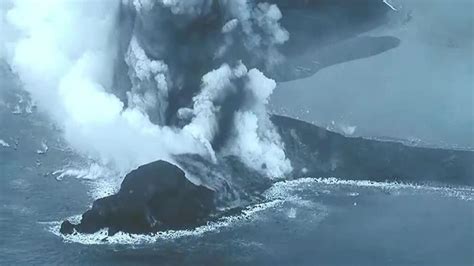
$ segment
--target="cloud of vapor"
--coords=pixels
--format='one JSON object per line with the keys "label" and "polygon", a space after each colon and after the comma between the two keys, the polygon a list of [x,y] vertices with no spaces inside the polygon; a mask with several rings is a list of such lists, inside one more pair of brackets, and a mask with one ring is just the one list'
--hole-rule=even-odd
{"label": "cloud of vapor", "polygon": [[146,56],[145,52],[138,43],[137,38],[131,38],[125,60],[130,69],[128,73],[132,83],[131,91],[127,93],[129,107],[135,107],[139,109],[143,112],[151,115],[151,119],[159,124],[164,124],[165,117],[164,116],[167,107],[168,89],[168,82],[169,78],[168,71],[168,67],[163,61],[155,60],[151,60]]}
{"label": "cloud of vapor", "polygon": [[276,82],[262,75],[264,74],[257,69],[253,69],[248,72],[248,82],[245,87],[252,99],[247,107],[238,111],[235,116],[234,120],[235,134],[235,139],[228,148],[230,153],[239,156],[245,164],[251,165],[257,170],[266,172],[271,176],[281,176],[291,171],[291,164],[286,157],[280,137],[270,120],[267,112],[265,106],[268,102],[269,98],[276,86]]}
{"label": "cloud of vapor", "polygon": [[[170,0],[90,1],[9,1],[2,10],[0,19],[5,37],[2,41],[0,55],[6,59],[40,108],[48,112],[62,127],[69,143],[80,152],[125,171],[144,163],[159,159],[172,160],[173,155],[192,153],[199,154],[217,163],[219,155],[236,155],[247,165],[270,177],[281,176],[291,171],[291,165],[285,156],[283,145],[269,118],[265,107],[276,83],[254,67],[249,71],[245,65],[269,67],[280,59],[277,47],[288,39],[289,35],[279,24],[282,15],[277,6],[249,1]],[[125,77],[128,82],[117,84],[117,77]]]}
{"label": "cloud of vapor", "polygon": [[189,132],[197,139],[202,142],[209,152],[212,160],[217,161],[211,143],[218,131],[218,115],[221,107],[217,104],[222,104],[223,100],[223,95],[227,94],[226,90],[236,89],[233,88],[232,79],[240,78],[248,72],[246,68],[242,63],[233,69],[231,69],[228,65],[224,65],[217,69],[210,72],[203,76],[203,87],[200,93],[193,98],[193,107],[191,111],[193,116],[191,122],[184,127],[183,130]]}
{"label": "cloud of vapor", "polygon": [[[13,35],[9,43],[5,43],[7,60],[40,107],[52,115],[63,128],[67,139],[77,150],[126,170],[139,164],[160,158],[165,158],[171,153],[199,151],[191,137],[187,137],[171,128],[162,128],[151,123],[139,104],[124,108],[124,103],[108,91],[112,83],[113,64],[116,54],[114,39],[114,28],[119,5],[116,1],[95,1],[86,3],[73,1],[33,1],[15,1],[6,13],[5,20]],[[148,63],[153,69],[143,71],[157,72],[160,66],[153,68],[154,64]],[[140,73],[137,78],[145,78],[146,74]],[[135,91],[131,91],[130,98],[134,98]]]}

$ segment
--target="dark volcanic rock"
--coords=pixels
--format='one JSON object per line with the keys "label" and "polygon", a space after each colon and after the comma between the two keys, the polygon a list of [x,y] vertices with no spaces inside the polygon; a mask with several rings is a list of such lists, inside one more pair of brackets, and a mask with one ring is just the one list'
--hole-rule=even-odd
{"label": "dark volcanic rock", "polygon": [[60,231],[63,234],[72,234],[74,231],[74,225],[67,220],[65,221],[61,224]]}
{"label": "dark volcanic rock", "polygon": [[[84,213],[80,224],[74,225],[64,220],[60,230],[64,235],[75,232],[92,233],[107,227],[110,235],[120,231],[131,233],[147,233],[170,229],[178,229],[193,228],[225,215],[234,214],[252,202],[262,200],[259,196],[272,184],[272,180],[245,166],[237,157],[219,157],[217,165],[197,155],[185,155],[176,158],[180,165],[191,175],[213,189],[196,185],[189,181],[182,170],[176,166],[163,161],[158,161],[142,166],[128,174],[125,178],[118,193],[95,201],[91,209]],[[474,175],[473,167],[474,152],[409,146],[400,143],[359,138],[346,137],[302,121],[281,116],[272,116],[272,121],[278,129],[285,145],[286,154],[292,163],[294,170],[287,178],[312,177],[333,177],[347,179],[364,179],[378,181],[398,181],[414,183],[437,182],[444,184],[473,185]]]}
{"label": "dark volcanic rock", "polygon": [[399,142],[375,140],[358,137],[347,137],[299,120],[276,115],[271,118],[278,129],[285,145],[286,154],[292,163],[294,170],[291,176],[297,178],[302,176],[319,177],[334,177],[344,179],[361,179],[377,181],[394,181],[416,183],[437,183],[453,185],[474,185],[474,152],[469,150],[459,150],[410,146]]}
{"label": "dark volcanic rock", "polygon": [[214,199],[214,191],[203,186],[199,186],[192,183],[185,177],[185,173],[175,165],[162,161],[158,161],[142,166],[126,175],[117,194],[94,201],[92,208],[83,214],[80,224],[74,225],[67,220],[62,223],[60,231],[64,234],[73,233],[73,229],[82,233],[94,233],[104,228],[108,228],[110,236],[119,231],[131,233],[147,233],[170,229],[183,229],[197,226],[206,222],[215,208]]}

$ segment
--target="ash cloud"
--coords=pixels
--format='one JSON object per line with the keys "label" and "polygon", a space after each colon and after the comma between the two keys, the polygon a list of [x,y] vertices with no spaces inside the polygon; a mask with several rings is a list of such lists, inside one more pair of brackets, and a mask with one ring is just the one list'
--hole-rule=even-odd
{"label": "ash cloud", "polygon": [[125,171],[144,163],[159,159],[173,160],[174,155],[195,153],[217,163],[219,156],[231,155],[238,156],[243,163],[269,177],[280,177],[291,171],[291,165],[285,155],[283,145],[267,114],[266,105],[276,83],[264,75],[259,69],[266,71],[282,61],[278,48],[289,39],[289,33],[278,24],[283,15],[276,5],[258,1],[231,0],[140,0],[71,2],[71,1],[12,1],[5,4],[1,11],[2,32],[5,37],[2,42],[0,54],[10,65],[42,110],[46,111],[62,126],[67,140],[80,152]]}

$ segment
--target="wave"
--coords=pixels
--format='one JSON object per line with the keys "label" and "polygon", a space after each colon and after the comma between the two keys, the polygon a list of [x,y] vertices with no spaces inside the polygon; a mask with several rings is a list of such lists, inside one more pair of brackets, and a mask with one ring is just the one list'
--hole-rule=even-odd
{"label": "wave", "polygon": [[[314,178],[308,177],[294,180],[287,180],[274,183],[268,190],[263,193],[264,197],[263,202],[248,206],[239,215],[228,216],[191,230],[170,230],[148,235],[131,234],[120,232],[112,236],[108,236],[107,228],[93,234],[85,234],[77,233],[70,235],[64,235],[59,232],[61,221],[46,222],[47,230],[57,236],[62,238],[65,243],[77,243],[85,245],[144,245],[153,244],[165,240],[173,240],[188,237],[201,237],[207,234],[220,232],[226,229],[244,225],[256,220],[268,211],[274,212],[280,211],[289,219],[296,219],[297,209],[304,208],[316,209],[315,214],[321,219],[327,216],[327,208],[323,205],[318,203],[318,195],[330,195],[341,197],[356,197],[363,193],[363,189],[370,189],[384,193],[389,192],[393,196],[400,197],[409,195],[428,194],[446,198],[451,198],[464,201],[474,201],[474,187],[448,187],[392,182],[378,182],[367,180],[350,180],[331,178]],[[73,222],[79,222],[81,218],[80,214],[67,219]],[[306,192],[312,192],[309,197]]]}
{"label": "wave", "polygon": [[314,178],[308,177],[295,180],[276,182],[266,193],[274,196],[283,193],[287,193],[293,189],[310,186],[316,187],[327,186],[351,187],[364,188],[372,188],[391,192],[396,195],[406,195],[422,193],[426,193],[435,194],[439,196],[453,198],[466,201],[474,201],[474,187],[463,187],[461,186],[457,187],[435,186],[409,183],[395,182],[379,182],[368,180],[359,180],[341,179],[332,177],[326,178],[321,177],[319,178]]}
{"label": "wave", "polygon": [[[225,217],[215,222],[210,222],[206,225],[198,227],[192,230],[169,230],[152,234],[145,235],[141,234],[131,234],[119,232],[112,236],[108,236],[107,229],[103,229],[93,234],[87,234],[77,233],[69,235],[64,235],[59,232],[61,221],[57,221],[45,223],[48,227],[48,230],[55,235],[61,237],[66,243],[78,243],[86,245],[95,245],[116,244],[127,245],[148,244],[152,244],[162,240],[171,240],[186,237],[196,237],[201,236],[207,233],[218,232],[220,229],[238,225],[239,222],[252,220],[259,212],[281,205],[283,201],[277,199],[254,205],[244,209],[240,215]],[[68,218],[68,220],[75,221],[80,221],[80,215]]]}
{"label": "wave", "polygon": [[124,176],[118,172],[97,163],[92,163],[87,166],[83,167],[70,166],[66,166],[59,170],[54,171],[51,175],[55,176],[56,180],[61,181],[65,178],[74,178],[86,181],[91,189],[87,192],[91,198],[96,199],[111,195],[117,191],[120,187],[121,178],[115,178],[118,176]]}

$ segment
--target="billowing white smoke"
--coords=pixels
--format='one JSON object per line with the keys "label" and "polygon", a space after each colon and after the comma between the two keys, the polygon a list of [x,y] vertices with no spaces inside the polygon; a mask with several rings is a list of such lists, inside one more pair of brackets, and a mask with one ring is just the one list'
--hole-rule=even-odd
{"label": "billowing white smoke", "polygon": [[[112,164],[124,171],[143,163],[158,159],[168,159],[170,154],[201,151],[192,137],[167,127],[160,127],[151,123],[143,109],[157,98],[142,104],[137,103],[138,93],[133,90],[130,94],[130,101],[136,103],[124,110],[124,104],[112,94],[107,92],[112,83],[114,57],[116,53],[115,49],[114,28],[119,5],[118,1],[31,1],[12,2],[9,10],[5,13],[4,22],[9,28],[11,34],[4,44],[7,59],[41,109],[48,111],[64,129],[66,139],[78,150],[86,154]],[[135,69],[144,68],[137,75],[137,79],[145,79],[152,72],[158,80],[161,76],[157,73],[165,67],[153,62],[140,62],[143,58],[138,57],[135,62],[129,63],[138,65]],[[146,95],[142,99],[154,98]]]}
{"label": "billowing white smoke", "polygon": [[[211,144],[219,129],[218,120],[223,99],[237,87],[236,82],[244,80],[246,93],[253,99],[239,108],[233,117],[235,131],[222,153],[237,155],[248,165],[271,177],[279,177],[292,170],[279,136],[268,117],[265,107],[276,83],[267,78],[257,69],[248,70],[242,62],[233,68],[225,64],[203,76],[201,90],[193,99],[193,107],[179,109],[180,116],[187,116],[190,122],[182,128],[165,126],[165,113],[168,107],[169,90],[174,88],[166,62],[149,58],[133,35],[126,55],[118,55],[116,21],[120,4],[136,8],[138,14],[155,7],[168,8],[175,14],[197,16],[210,12],[212,0],[133,0],[120,2],[111,0],[95,1],[68,1],[58,0],[40,1],[32,0],[6,3],[0,17],[3,36],[0,53],[10,64],[41,109],[46,110],[63,127],[66,139],[80,152],[126,171],[141,164],[158,159],[172,160],[172,155],[187,153],[197,153],[216,161],[216,155]],[[222,34],[229,35],[221,50],[216,52],[216,56],[222,56],[229,45],[236,41],[230,35],[237,27],[245,34],[244,46],[250,51],[254,51],[257,58],[279,58],[274,46],[288,40],[288,33],[279,26],[280,12],[275,5],[263,4],[254,5],[244,0],[221,0],[220,5],[226,8],[231,17],[222,30]],[[124,56],[129,69],[129,77],[132,85],[127,94],[127,104],[112,94],[113,72],[117,56]],[[157,115],[152,121],[149,115]]]}
{"label": "billowing white smoke", "polygon": [[218,119],[219,107],[215,105],[224,95],[228,94],[227,90],[233,89],[231,80],[240,78],[246,74],[247,70],[243,64],[241,64],[232,70],[228,65],[224,65],[219,68],[208,73],[203,78],[203,87],[200,93],[193,98],[194,103],[192,111],[191,109],[193,117],[190,123],[183,128],[184,131],[188,132],[192,135],[204,145],[208,151],[213,161],[217,161],[211,145],[211,142],[217,134],[218,126]]}
{"label": "billowing white smoke", "polygon": [[279,135],[270,120],[267,112],[265,106],[276,85],[274,81],[264,76],[263,73],[256,69],[252,69],[247,73],[249,81],[244,89],[248,90],[255,100],[251,105],[245,109],[237,111],[234,121],[236,132],[235,141],[231,142],[229,149],[230,153],[237,155],[248,165],[252,165],[265,170],[269,176],[281,176],[289,172],[292,168],[290,163],[286,158]]}
{"label": "billowing white smoke", "polygon": [[[228,22],[232,23],[236,23],[234,19],[239,23],[244,34],[244,45],[260,60],[265,60],[268,68],[281,61],[282,57],[276,49],[276,45],[284,44],[289,38],[289,33],[279,25],[279,20],[283,17],[277,6],[266,3],[260,3],[255,6],[252,5],[254,1],[242,0],[222,0],[222,4],[228,8],[229,12],[234,18]],[[236,41],[230,35],[227,40],[228,44]],[[226,46],[220,49],[226,49]],[[229,29],[224,28],[224,31]]]}
{"label": "billowing white smoke", "polygon": [[168,105],[168,67],[163,61],[151,60],[147,57],[145,52],[140,46],[135,37],[132,37],[125,59],[125,60],[129,67],[129,74],[132,84],[131,90],[128,94],[128,103],[129,107],[135,107],[143,113],[154,114],[159,116],[155,119],[158,124],[163,125],[165,119],[164,115]]}

